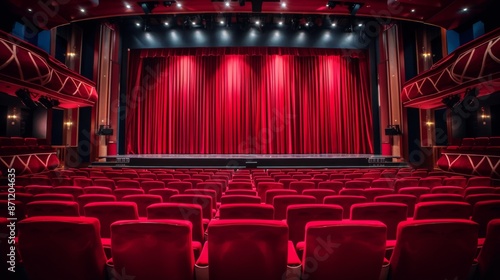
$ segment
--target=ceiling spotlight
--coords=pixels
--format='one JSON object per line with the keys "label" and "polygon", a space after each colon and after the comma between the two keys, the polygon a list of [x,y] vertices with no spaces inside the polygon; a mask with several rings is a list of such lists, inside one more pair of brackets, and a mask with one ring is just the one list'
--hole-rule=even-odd
{"label": "ceiling spotlight", "polygon": [[166,26],[169,26],[169,22],[164,22],[165,27]]}
{"label": "ceiling spotlight", "polygon": [[229,1],[225,1],[225,5],[226,7],[230,7],[230,2]]}
{"label": "ceiling spotlight", "polygon": [[81,8],[80,11],[81,13],[85,13],[85,9]]}
{"label": "ceiling spotlight", "polygon": [[195,21],[192,21],[192,24],[193,26],[197,24],[196,23]]}
{"label": "ceiling spotlight", "polygon": [[137,22],[136,25],[138,27],[142,26],[141,25],[141,24]]}
{"label": "ceiling spotlight", "polygon": [[224,19],[223,21],[222,19],[220,22],[221,25],[224,25],[225,23]]}
{"label": "ceiling spotlight", "polygon": [[260,23],[260,21],[258,20],[254,23],[257,25],[261,24]]}
{"label": "ceiling spotlight", "polygon": [[336,23],[332,23],[331,26],[334,27],[336,26]]}
{"label": "ceiling spotlight", "polygon": [[360,23],[359,22],[358,27],[362,27],[363,25],[364,24]]}
{"label": "ceiling spotlight", "polygon": [[44,96],[41,96],[38,100],[38,101],[41,105],[47,109],[50,109],[54,107],[59,105],[61,103],[58,100],[50,99]]}
{"label": "ceiling spotlight", "polygon": [[125,5],[127,9],[130,9],[131,7],[131,5],[129,4],[127,4]]}
{"label": "ceiling spotlight", "polygon": [[416,10],[415,9],[411,9],[411,12],[414,13],[415,13]]}
{"label": "ceiling spotlight", "polygon": [[32,13],[30,12],[34,11],[30,8],[28,8],[28,12]]}
{"label": "ceiling spotlight", "polygon": [[463,12],[467,12],[468,10],[468,8],[466,7],[462,9]]}
{"label": "ceiling spotlight", "polygon": [[326,5],[326,7],[330,9],[334,9],[337,4],[335,1],[328,1]]}
{"label": "ceiling spotlight", "polygon": [[278,25],[282,26],[280,25],[283,25],[283,21],[280,21],[279,20]]}
{"label": "ceiling spotlight", "polygon": [[286,8],[287,6],[288,5],[284,2],[282,2],[281,5],[282,8]]}
{"label": "ceiling spotlight", "polygon": [[145,14],[149,14],[152,13],[153,9],[157,7],[158,3],[159,2],[139,2],[138,4],[140,5],[142,9]]}
{"label": "ceiling spotlight", "polygon": [[176,4],[178,8],[181,8],[182,6],[182,4],[180,3],[178,3]]}

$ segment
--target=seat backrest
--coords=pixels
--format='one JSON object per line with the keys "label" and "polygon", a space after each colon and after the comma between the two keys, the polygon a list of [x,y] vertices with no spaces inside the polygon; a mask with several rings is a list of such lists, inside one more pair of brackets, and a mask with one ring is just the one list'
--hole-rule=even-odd
{"label": "seat backrest", "polygon": [[27,193],[34,195],[48,193],[52,193],[54,187],[50,186],[33,185],[29,185],[24,187],[24,191]]}
{"label": "seat backrest", "polygon": [[257,192],[253,190],[248,190],[238,189],[236,190],[227,190],[225,193],[225,195],[244,195],[257,196]]}
{"label": "seat backrest", "polygon": [[402,203],[407,205],[408,207],[408,217],[413,217],[414,213],[415,205],[417,201],[417,197],[413,195],[401,194],[392,194],[388,195],[378,196],[374,198],[374,202],[389,202]]}
{"label": "seat backrest", "polygon": [[84,212],[85,216],[97,218],[99,220],[101,227],[101,237],[106,238],[110,238],[110,225],[114,222],[121,220],[135,220],[139,219],[137,207],[136,203],[132,202],[92,202],[84,205]]}
{"label": "seat backrest", "polygon": [[190,189],[193,188],[191,182],[177,182],[173,181],[175,182],[170,182],[166,184],[166,188],[178,190],[180,194],[183,194],[186,189]]}
{"label": "seat backrest", "polygon": [[226,280],[232,280],[236,279],[243,280],[270,280],[281,279],[285,274],[287,266],[288,240],[288,227],[283,221],[249,220],[243,220],[216,220],[212,221],[208,229],[208,245],[209,279]]}
{"label": "seat backrest", "polygon": [[342,220],[342,216],[343,208],[338,205],[316,204],[301,204],[299,205],[292,205],[288,206],[287,210],[286,221],[289,228],[289,240],[296,244],[300,241],[304,241],[305,228],[307,223],[313,221],[327,221]]}
{"label": "seat backrest", "polygon": [[194,258],[191,239],[191,225],[188,221],[170,220],[143,220],[139,221],[122,221],[116,222],[111,225],[111,251],[113,256],[114,272],[121,276],[125,272],[136,280],[157,279],[171,279],[175,280],[194,279]]}
{"label": "seat backrest", "polygon": [[217,194],[215,190],[208,189],[204,189],[194,188],[192,189],[188,189],[183,193],[185,194],[189,194],[206,195],[211,197],[212,199],[212,209],[216,209],[217,205]]}
{"label": "seat backrest", "polygon": [[116,197],[114,195],[106,194],[83,194],[85,195],[80,195],[77,199],[77,201],[80,207],[80,214],[83,215],[84,213],[84,206],[89,203],[94,202],[112,202],[116,201]]}
{"label": "seat backrest", "polygon": [[242,203],[238,203],[236,204],[223,204],[219,209],[219,219],[257,219],[272,220],[274,217],[274,206],[266,204]]}
{"label": "seat backrest", "polygon": [[466,188],[464,192],[464,196],[466,197],[470,195],[477,194],[490,194],[495,192],[495,188],[493,187],[468,187],[470,188]]}
{"label": "seat backrest", "polygon": [[318,189],[328,189],[333,190],[337,193],[338,193],[343,189],[344,185],[344,183],[339,181],[323,181],[325,182],[320,182],[318,185]]}
{"label": "seat backrest", "polygon": [[229,190],[238,189],[247,189],[251,190],[253,187],[252,183],[250,182],[246,182],[230,181],[227,186],[228,191]]}
{"label": "seat backrest", "polygon": [[67,201],[36,201],[26,204],[26,213],[28,217],[41,216],[57,216],[78,217],[80,216],[79,211],[79,206],[77,202]]}
{"label": "seat backrest", "polygon": [[490,186],[491,184],[491,178],[487,177],[481,177],[479,176],[475,177],[470,177],[467,183],[467,187],[476,186]]}
{"label": "seat backrest", "polygon": [[84,187],[93,185],[93,180],[89,178],[82,178],[78,177],[73,179],[73,182],[75,186]]}
{"label": "seat backrest", "polygon": [[386,188],[369,188],[363,190],[363,194],[367,199],[369,201],[374,201],[374,198],[378,196],[394,194],[394,190]]}
{"label": "seat backrest", "polygon": [[266,191],[265,200],[264,202],[267,204],[272,204],[273,202],[274,197],[280,195],[296,195],[298,194],[296,190],[284,189],[283,190],[279,189],[272,189],[274,190],[270,190]]}
{"label": "seat backrest", "polygon": [[464,202],[448,201],[432,201],[430,202],[421,202],[416,204],[415,209],[414,218],[415,220],[430,219],[469,219],[472,214],[472,206],[468,203]]}
{"label": "seat backrest", "polygon": [[221,205],[233,204],[237,203],[254,204],[260,204],[261,202],[261,198],[257,196],[243,195],[223,195],[221,199]]}
{"label": "seat backrest", "polygon": [[131,195],[145,194],[144,190],[140,189],[134,189],[124,188],[122,189],[115,189],[113,192],[113,193],[116,197],[118,201],[120,201],[122,200],[124,196]]}
{"label": "seat backrest", "polygon": [[396,239],[397,226],[401,221],[406,221],[407,217],[407,205],[402,203],[382,202],[374,202],[370,203],[366,203],[354,204],[351,208],[351,214],[350,216],[351,220],[375,220],[380,221],[387,226],[387,239],[392,240]]}
{"label": "seat backrest", "polygon": [[139,181],[135,180],[120,180],[116,182],[116,187],[117,189],[120,188],[137,189],[140,189],[140,185]]}
{"label": "seat backrest", "polygon": [[146,217],[147,213],[146,209],[149,205],[157,203],[162,203],[162,197],[158,195],[148,194],[138,194],[136,195],[128,195],[123,197],[121,201],[126,201],[133,202],[137,204],[138,212],[139,216],[142,217]]}
{"label": "seat backrest", "polygon": [[258,195],[263,201],[265,199],[265,195],[266,191],[273,189],[284,189],[284,185],[282,183],[276,182],[259,182],[256,187]]}
{"label": "seat backrest", "polygon": [[455,186],[437,186],[431,189],[431,193],[436,194],[458,194],[463,195],[465,190],[464,188]]}
{"label": "seat backrest", "polygon": [[479,224],[479,237],[485,237],[488,223],[492,220],[500,218],[500,200],[491,200],[489,201],[481,201],[476,203],[473,207],[473,211],[471,219]]}
{"label": "seat backrest", "polygon": [[223,190],[223,186],[222,183],[218,182],[201,182],[203,183],[198,183],[196,187],[197,189],[214,190],[216,193],[216,202],[220,202]]}
{"label": "seat backrest", "polygon": [[53,193],[66,194],[70,194],[74,196],[75,199],[75,201],[78,196],[84,194],[83,189],[82,187],[72,186],[59,186],[53,188]]}
{"label": "seat backrest", "polygon": [[478,225],[471,221],[463,220],[444,219],[440,220],[420,220],[403,222],[399,224],[396,244],[390,260],[390,279],[395,280],[447,279],[466,279],[473,262],[476,251],[478,239]]}
{"label": "seat backrest", "polygon": [[170,199],[170,197],[176,194],[179,194],[179,191],[175,189],[170,189],[166,188],[168,189],[153,189],[149,190],[148,194],[159,195],[162,197],[162,201],[164,202],[168,202]]}
{"label": "seat backrest", "polygon": [[343,209],[343,218],[345,219],[349,219],[352,205],[359,203],[363,203],[367,202],[367,201],[366,197],[362,196],[356,196],[344,195],[342,196],[328,196],[324,198],[323,203],[326,204],[333,204],[341,206]]}
{"label": "seat backrest", "polygon": [[286,218],[287,207],[291,205],[302,204],[312,204],[317,203],[316,198],[312,196],[302,195],[278,195],[273,198],[273,204],[275,211],[275,220],[282,220]]}
{"label": "seat backrest", "polygon": [[201,206],[203,211],[203,218],[206,219],[212,219],[213,215],[212,210],[213,209],[212,205],[212,197],[210,196],[205,195],[187,194],[180,194],[178,195],[174,195],[170,197],[170,202],[183,203],[193,204],[197,204]]}
{"label": "seat backrest", "polygon": [[448,186],[454,186],[465,187],[467,183],[467,179],[465,178],[446,178],[444,179],[443,180],[443,185]]}
{"label": "seat backrest", "polygon": [[348,189],[365,189],[370,187],[371,183],[366,181],[356,180],[351,180],[353,181],[349,181],[345,182],[345,188]]}
{"label": "seat backrest", "polygon": [[[319,221],[307,223],[305,230],[305,246],[302,261],[302,275],[303,279],[317,280],[332,279],[332,275],[335,275],[335,279],[367,279],[378,280],[384,260],[386,237],[386,227],[383,223],[376,221],[355,221],[345,220],[343,221]],[[314,266],[310,265],[311,259],[316,261]]]}
{"label": "seat backrest", "polygon": [[335,191],[331,189],[305,189],[307,190],[303,190],[302,194],[305,195],[315,196],[317,203],[322,203],[324,198],[324,197],[328,196],[335,195]]}
{"label": "seat backrest", "polygon": [[499,201],[500,199],[500,194],[495,193],[491,194],[492,193],[489,193],[485,194],[477,194],[469,195],[465,198],[466,202],[467,202],[474,206],[477,203],[481,201],[495,200]]}
{"label": "seat backrest", "polygon": [[99,234],[99,222],[96,218],[76,217],[51,217],[44,216],[40,217],[30,217],[18,223],[19,231],[18,237],[19,239],[18,249],[22,257],[27,276],[31,279],[76,280],[87,280],[91,279],[100,280],[106,279],[105,267],[106,263],[106,258]]}
{"label": "seat backrest", "polygon": [[183,220],[191,222],[192,226],[192,237],[193,241],[197,241],[203,244],[204,238],[204,234],[202,214],[202,209],[200,205],[195,204],[173,203],[158,203],[150,205],[147,209],[147,215],[148,219],[168,219]]}
{"label": "seat backrest", "polygon": [[485,240],[478,257],[478,267],[479,279],[490,280],[500,279],[500,266],[498,265],[500,262],[500,219],[494,219],[489,222],[487,228],[486,236]]}
{"label": "seat backrest", "polygon": [[165,189],[165,185],[164,182],[160,181],[144,181],[140,183],[142,188],[146,194],[147,192],[148,194],[149,190],[156,189]]}
{"label": "seat backrest", "polygon": [[113,192],[111,188],[98,186],[91,186],[83,188],[84,195],[85,194],[106,194],[111,195]]}
{"label": "seat backrest", "polygon": [[74,196],[69,194],[63,194],[45,193],[41,193],[43,194],[38,194],[33,196],[33,201],[53,200],[54,201],[74,201]]}
{"label": "seat backrest", "polygon": [[113,189],[115,188],[115,181],[110,179],[100,178],[93,180],[93,184],[94,186],[98,186],[107,187]]}
{"label": "seat backrest", "polygon": [[439,201],[453,201],[462,202],[465,200],[464,199],[463,195],[457,194],[424,194],[420,196],[419,201],[420,202]]}
{"label": "seat backrest", "polygon": [[395,182],[394,187],[396,191],[398,191],[402,188],[413,187],[418,187],[419,181],[418,179],[397,179]]}

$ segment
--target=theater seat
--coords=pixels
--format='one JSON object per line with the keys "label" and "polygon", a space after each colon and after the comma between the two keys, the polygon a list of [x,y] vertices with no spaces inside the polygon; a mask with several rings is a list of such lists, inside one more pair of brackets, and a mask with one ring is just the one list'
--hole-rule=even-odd
{"label": "theater seat", "polygon": [[79,211],[79,206],[77,202],[63,201],[36,201],[26,204],[26,211],[27,217],[42,216],[57,216],[78,217],[80,216]]}
{"label": "theater seat", "polygon": [[[130,279],[139,280],[162,279],[182,280],[193,279],[194,269],[194,257],[191,239],[191,225],[188,221],[172,220],[145,220],[143,221],[122,221],[116,222],[111,225],[111,244],[113,259],[112,261],[114,273],[123,277],[118,279]],[[125,274],[133,278],[126,278]]]}
{"label": "theater seat", "polygon": [[110,225],[114,222],[121,220],[135,220],[139,219],[137,208],[137,205],[133,202],[92,202],[84,206],[84,212],[85,216],[97,218],[99,220],[101,227],[101,238],[110,238]]}
{"label": "theater seat", "polygon": [[324,198],[323,203],[326,204],[333,204],[341,206],[343,209],[343,218],[345,219],[349,219],[352,205],[354,205],[358,203],[363,203],[367,202],[367,201],[366,197],[362,196],[351,196],[346,195],[342,196],[328,196]]}
{"label": "theater seat", "polygon": [[430,219],[469,219],[472,214],[472,206],[468,203],[464,202],[448,201],[433,201],[431,202],[421,202],[416,204],[415,209],[414,218],[415,220]]}
{"label": "theater seat", "polygon": [[353,221],[345,220],[343,221],[319,221],[307,223],[305,230],[305,246],[302,258],[302,279],[314,280],[335,279],[349,279],[378,280],[381,273],[382,267],[384,260],[386,237],[386,227],[383,223],[375,221]]}
{"label": "theater seat", "polygon": [[257,196],[243,195],[223,195],[221,199],[221,205],[231,204],[238,203],[246,203],[246,204],[250,203],[255,204],[260,204],[261,202],[261,198]]}
{"label": "theater seat", "polygon": [[495,201],[491,200],[489,201],[481,201],[476,203],[473,207],[473,211],[471,219],[479,224],[479,237],[485,237],[488,223],[494,219],[500,219],[500,200]]}
{"label": "theater seat", "polygon": [[343,208],[338,205],[314,204],[301,204],[299,205],[291,205],[287,208],[286,221],[289,228],[289,239],[295,245],[299,242],[304,240],[306,224],[313,221],[329,221],[342,220],[342,216]]}
{"label": "theater seat", "polygon": [[304,204],[312,204],[316,203],[316,198],[312,196],[302,195],[279,195],[273,198],[273,204],[275,211],[275,220],[281,220],[286,219],[287,207],[291,205]]}
{"label": "theater seat", "polygon": [[462,220],[444,219],[442,220],[422,220],[401,222],[398,227],[397,240],[393,253],[390,260],[390,280],[423,280],[466,279],[472,266],[477,247],[478,237],[478,225],[472,221]]}
{"label": "theater seat", "polygon": [[417,197],[413,195],[401,194],[392,194],[388,195],[378,196],[373,200],[376,202],[389,202],[402,203],[407,205],[408,207],[408,211],[407,216],[409,217],[413,217],[414,213],[415,206],[417,199]]}
{"label": "theater seat", "polygon": [[274,197],[280,195],[296,195],[298,194],[296,190],[284,189],[274,189],[266,191],[264,203],[268,204],[272,204],[273,202]]}
{"label": "theater seat", "polygon": [[364,203],[354,204],[351,208],[351,220],[375,220],[383,222],[387,227],[387,240],[396,240],[396,233],[398,224],[403,221],[406,221],[407,217],[407,205],[402,203],[382,202],[373,202],[371,203]]}
{"label": "theater seat", "polygon": [[462,195],[456,194],[424,194],[420,196],[419,201],[421,202],[440,201],[455,201],[462,202],[464,201],[464,197]]}
{"label": "theater seat", "polygon": [[283,221],[251,220],[213,220],[207,232],[209,237],[196,264],[196,280],[203,280],[209,279],[214,280],[267,280],[286,279],[287,267],[291,270],[287,273],[295,275],[300,275],[300,262],[292,245],[288,241],[288,227]]}
{"label": "theater seat", "polygon": [[162,197],[158,195],[146,194],[140,194],[136,195],[128,195],[123,197],[121,201],[126,201],[133,202],[137,204],[138,213],[140,217],[147,217],[147,213],[146,208],[151,205],[157,203],[162,203]]}
{"label": "theater seat", "polygon": [[219,219],[223,220],[226,219],[255,219],[272,220],[274,217],[274,206],[266,204],[242,203],[238,203],[236,204],[223,204],[219,209]]}
{"label": "theater seat", "polygon": [[192,240],[203,244],[204,240],[204,231],[203,224],[202,209],[200,205],[195,204],[173,203],[158,203],[150,205],[147,209],[147,215],[148,219],[169,219],[182,220],[189,221],[192,225]]}
{"label": "theater seat", "polygon": [[485,240],[478,257],[478,275],[479,279],[484,280],[495,280],[500,279],[500,219],[494,219],[489,222],[487,228],[486,236]]}
{"label": "theater seat", "polygon": [[76,217],[48,217],[44,216],[28,218],[18,223],[19,231],[19,240],[18,247],[28,279],[59,280],[103,280],[107,279],[105,271],[106,258],[100,238],[99,233],[99,222],[96,218]]}

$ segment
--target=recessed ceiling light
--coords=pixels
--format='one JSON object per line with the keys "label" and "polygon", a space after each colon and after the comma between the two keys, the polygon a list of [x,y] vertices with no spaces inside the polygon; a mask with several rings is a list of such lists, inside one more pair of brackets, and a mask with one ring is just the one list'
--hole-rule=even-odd
{"label": "recessed ceiling light", "polygon": [[30,12],[34,11],[30,8],[28,8],[28,12],[32,13]]}
{"label": "recessed ceiling light", "polygon": [[279,25],[283,25],[283,22],[281,21],[278,22]]}
{"label": "recessed ceiling light", "polygon": [[80,11],[81,13],[85,13],[85,9],[81,8]]}
{"label": "recessed ceiling light", "polygon": [[334,27],[336,26],[336,23],[334,23],[330,24]]}
{"label": "recessed ceiling light", "polygon": [[261,24],[260,23],[260,21],[258,20],[254,23],[257,25]]}
{"label": "recessed ceiling light", "polygon": [[463,12],[467,12],[468,10],[468,8],[466,7],[462,9]]}
{"label": "recessed ceiling light", "polygon": [[225,4],[226,7],[230,7],[230,2],[228,1],[226,1]]}
{"label": "recessed ceiling light", "polygon": [[178,3],[176,4],[178,8],[181,8],[182,6],[182,4],[180,3]]}
{"label": "recessed ceiling light", "polygon": [[130,4],[126,4],[126,8],[129,9],[131,8],[131,5]]}
{"label": "recessed ceiling light", "polygon": [[281,5],[282,8],[286,8],[287,6],[288,5],[284,2],[282,2]]}
{"label": "recessed ceiling light", "polygon": [[193,20],[192,25],[196,25],[196,21],[195,23]]}
{"label": "recessed ceiling light", "polygon": [[169,22],[164,22],[165,27],[166,26],[169,26]]}
{"label": "recessed ceiling light", "polygon": [[220,23],[222,25],[225,23],[224,20],[221,20]]}
{"label": "recessed ceiling light", "polygon": [[140,24],[141,23],[136,23],[136,27],[137,25],[139,28]]}
{"label": "recessed ceiling light", "polygon": [[358,24],[359,28],[360,27],[364,25],[361,23]]}
{"label": "recessed ceiling light", "polygon": [[415,9],[411,9],[411,11],[413,14],[416,10]]}

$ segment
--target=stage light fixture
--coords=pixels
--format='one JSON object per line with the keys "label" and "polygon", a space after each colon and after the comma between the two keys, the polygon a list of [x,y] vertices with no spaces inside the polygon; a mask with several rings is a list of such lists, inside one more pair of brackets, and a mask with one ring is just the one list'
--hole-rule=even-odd
{"label": "stage light fixture", "polygon": [[333,1],[328,1],[326,5],[326,7],[328,7],[330,9],[334,9],[337,4],[337,2]]}
{"label": "stage light fixture", "polygon": [[348,9],[351,15],[351,16],[355,16],[359,9],[361,8],[362,4],[360,3],[351,3],[348,5]]}
{"label": "stage light fixture", "polygon": [[163,5],[166,7],[170,7],[177,1],[163,1]]}
{"label": "stage light fixture", "polygon": [[442,102],[447,108],[452,109],[459,104],[460,100],[460,96],[458,94],[454,94],[446,97],[442,99]]}
{"label": "stage light fixture", "polygon": [[21,99],[22,103],[27,107],[31,109],[35,109],[38,107],[37,103],[32,100],[31,95],[31,94],[28,89],[24,88],[20,89],[18,89],[15,93],[17,97]]}
{"label": "stage light fixture", "polygon": [[159,2],[153,1],[151,2],[138,2],[142,9],[145,14],[148,14],[152,13],[153,9],[157,7],[158,3]]}

